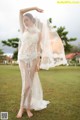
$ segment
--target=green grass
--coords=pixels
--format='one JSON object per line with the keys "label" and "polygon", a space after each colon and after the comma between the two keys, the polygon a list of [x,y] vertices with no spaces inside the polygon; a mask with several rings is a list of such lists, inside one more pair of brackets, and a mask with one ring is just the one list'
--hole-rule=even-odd
{"label": "green grass", "polygon": [[[51,102],[46,109],[39,111],[33,111],[34,116],[31,118],[29,119],[34,120],[80,120],[80,67],[66,67],[68,66],[62,67],[61,66],[59,67],[51,68],[51,69],[47,71],[45,70],[40,70],[39,73],[40,78],[43,89],[44,97],[45,100],[49,100]],[[16,115],[18,111],[20,103],[21,85],[21,78],[19,68],[18,66],[4,65],[0,65],[0,112],[8,112],[9,118],[9,120],[17,120]],[[25,112],[21,120],[29,120]]]}

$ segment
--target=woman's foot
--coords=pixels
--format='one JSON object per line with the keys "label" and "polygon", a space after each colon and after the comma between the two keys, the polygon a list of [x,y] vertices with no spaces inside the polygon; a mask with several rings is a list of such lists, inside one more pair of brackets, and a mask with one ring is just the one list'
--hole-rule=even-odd
{"label": "woman's foot", "polygon": [[17,118],[21,118],[23,114],[24,110],[24,108],[20,108],[17,115],[16,116]]}
{"label": "woman's foot", "polygon": [[30,119],[33,115],[31,111],[30,110],[26,110],[28,116]]}

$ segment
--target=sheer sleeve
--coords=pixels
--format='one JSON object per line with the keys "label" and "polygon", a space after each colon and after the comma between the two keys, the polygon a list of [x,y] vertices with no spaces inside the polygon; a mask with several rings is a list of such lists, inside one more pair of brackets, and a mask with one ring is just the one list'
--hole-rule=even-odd
{"label": "sheer sleeve", "polygon": [[19,19],[20,27],[20,31],[23,32],[24,31],[23,18],[23,13],[22,15],[20,11],[19,13]]}

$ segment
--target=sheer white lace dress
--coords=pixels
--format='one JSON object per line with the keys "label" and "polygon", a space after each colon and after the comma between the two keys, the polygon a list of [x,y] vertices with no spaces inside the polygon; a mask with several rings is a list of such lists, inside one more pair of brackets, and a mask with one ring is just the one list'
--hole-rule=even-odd
{"label": "sheer white lace dress", "polygon": [[22,89],[21,98],[20,107],[26,108],[26,109],[28,108],[36,110],[40,110],[45,108],[48,106],[46,105],[50,103],[51,102],[44,100],[43,99],[43,94],[42,87],[40,82],[40,78],[39,77],[38,72],[35,71],[37,62],[38,53],[37,48],[39,37],[39,31],[34,25],[34,28],[29,30],[33,31],[31,30],[35,31],[33,33],[29,31],[26,31],[22,33],[22,36],[19,42],[18,60],[20,70],[21,74],[22,82]]}

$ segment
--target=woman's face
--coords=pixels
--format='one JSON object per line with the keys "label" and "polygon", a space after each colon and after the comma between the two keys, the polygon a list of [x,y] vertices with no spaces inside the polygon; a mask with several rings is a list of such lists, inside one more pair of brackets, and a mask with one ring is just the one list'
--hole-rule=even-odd
{"label": "woman's face", "polygon": [[33,25],[33,24],[30,18],[26,16],[24,16],[23,19],[24,22],[27,27],[29,27]]}

